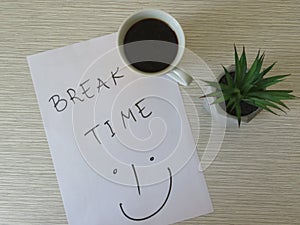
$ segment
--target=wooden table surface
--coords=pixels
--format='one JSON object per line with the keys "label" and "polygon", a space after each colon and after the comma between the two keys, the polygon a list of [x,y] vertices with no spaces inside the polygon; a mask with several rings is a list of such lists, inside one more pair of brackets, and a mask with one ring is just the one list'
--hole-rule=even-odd
{"label": "wooden table surface", "polygon": [[[115,32],[123,20],[134,11],[146,8],[156,8],[165,10],[177,18],[184,28],[188,48],[205,60],[215,73],[219,73],[221,64],[228,65],[233,63],[233,44],[236,43],[239,48],[244,44],[251,59],[259,48],[266,51],[266,64],[278,62],[271,74],[292,74],[287,81],[276,86],[280,88],[294,89],[296,95],[300,96],[300,5],[298,0],[243,0],[239,1],[207,0],[200,1],[192,0],[125,1],[89,0],[22,0],[18,1],[0,0],[0,155],[0,224],[66,224],[67,222],[35,94],[25,56]],[[300,109],[300,100],[288,102],[291,109],[287,114],[279,117],[262,111],[251,123],[241,127],[228,129],[220,151],[215,160],[205,172],[207,182],[215,210],[212,214],[182,222],[178,224],[300,224],[300,128],[299,119]],[[199,90],[192,86],[189,91],[196,96]]]}

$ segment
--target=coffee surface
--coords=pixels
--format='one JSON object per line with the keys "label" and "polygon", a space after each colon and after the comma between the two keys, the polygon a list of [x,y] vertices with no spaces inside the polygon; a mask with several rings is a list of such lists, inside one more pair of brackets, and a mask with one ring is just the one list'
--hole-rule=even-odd
{"label": "coffee surface", "polygon": [[141,71],[151,73],[158,72],[168,67],[172,63],[175,58],[177,54],[178,48],[178,39],[176,33],[164,22],[160,20],[156,19],[144,19],[132,25],[127,32],[124,39],[124,51],[127,58],[131,65],[137,69]]}

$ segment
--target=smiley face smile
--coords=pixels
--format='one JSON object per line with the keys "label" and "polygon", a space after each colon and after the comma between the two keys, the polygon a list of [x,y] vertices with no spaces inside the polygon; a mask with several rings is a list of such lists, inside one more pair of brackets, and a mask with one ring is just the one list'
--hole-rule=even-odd
{"label": "smiley face smile", "polygon": [[[170,168],[167,168],[169,173],[169,189],[166,197],[164,201],[161,205],[156,211],[149,215],[145,217],[139,218],[132,217],[127,214],[124,209],[122,203],[119,204],[119,206],[124,216],[131,220],[136,221],[141,221],[146,220],[152,217],[161,211],[167,202],[169,198],[171,192],[172,186],[172,173]],[[139,186],[138,181],[137,179],[137,185],[139,191]],[[133,165],[134,172],[136,176],[136,173]],[[140,190],[139,193],[140,195]]]}

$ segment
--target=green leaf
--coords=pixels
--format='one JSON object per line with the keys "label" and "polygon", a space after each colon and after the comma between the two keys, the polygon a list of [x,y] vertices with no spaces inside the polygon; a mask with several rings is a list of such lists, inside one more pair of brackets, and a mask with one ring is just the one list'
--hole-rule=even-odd
{"label": "green leaf", "polygon": [[273,68],[276,63],[275,61],[274,63],[265,69],[260,73],[260,77],[262,78]]}
{"label": "green leaf", "polygon": [[284,78],[290,75],[291,74],[286,74],[288,75],[280,75],[274,76],[260,80],[255,86],[257,87],[255,88],[262,90],[266,88],[282,81],[283,81],[283,77]]}
{"label": "green leaf", "polygon": [[201,97],[219,97],[223,95],[222,91],[215,91],[217,92],[212,92]]}
{"label": "green leaf", "polygon": [[284,110],[272,102],[271,101],[257,98],[252,98],[249,100],[253,100],[258,101],[262,104],[264,104],[264,105],[272,107],[285,113],[286,113]]}
{"label": "green leaf", "polygon": [[236,99],[235,98],[231,98],[227,100],[229,101],[226,103],[226,108],[230,111],[232,111],[234,109],[234,105],[236,101]]}
{"label": "green leaf", "polygon": [[259,78],[260,77],[259,74],[262,67],[265,55],[265,53],[263,53],[258,60],[257,66],[255,71],[254,72],[255,76],[256,74],[256,78]]}
{"label": "green leaf", "polygon": [[267,90],[268,92],[277,93],[290,93],[294,91],[292,90]]}
{"label": "green leaf", "polygon": [[219,87],[219,83],[215,81],[211,81],[201,80],[210,86],[215,87],[215,88]]}
{"label": "green leaf", "polygon": [[234,82],[228,70],[223,66],[222,66],[224,70],[226,79],[228,86],[233,87],[234,86]]}
{"label": "green leaf", "polygon": [[291,90],[267,90],[264,92],[269,93],[278,98],[282,100],[296,99],[297,97],[289,93],[294,92]]}
{"label": "green leaf", "polygon": [[235,76],[234,78],[235,82],[239,83],[238,80],[241,73],[241,67],[239,62],[239,58],[236,47],[234,44],[234,48],[235,64]]}
{"label": "green leaf", "polygon": [[247,77],[248,75],[251,79],[254,73],[257,69],[257,67],[260,62],[260,50],[259,50],[255,59],[251,67],[248,72]]}
{"label": "green leaf", "polygon": [[268,91],[259,91],[257,92],[249,93],[247,97],[252,98],[250,97],[255,97],[263,100],[267,100],[273,102],[282,106],[288,109],[289,109],[277,96]]}
{"label": "green leaf", "polygon": [[245,89],[256,80],[259,75],[259,72],[258,74],[256,73],[255,75],[255,73],[261,65],[258,65],[262,63],[261,62],[260,60],[262,59],[260,56],[260,50],[259,50],[255,59],[251,67],[247,73],[243,81],[243,84],[241,84],[241,90],[244,91],[244,89]]}
{"label": "green leaf", "polygon": [[219,91],[224,91],[222,92],[230,91],[232,88],[225,84],[216,82],[214,81],[209,81],[201,80],[206,83],[210,86],[214,87],[215,88]]}
{"label": "green leaf", "polygon": [[240,102],[241,104],[240,100],[236,99],[237,100],[229,99],[228,104],[227,102],[226,108],[230,110],[227,111],[232,112],[234,109],[235,111],[235,113],[238,121],[238,125],[240,128],[241,120],[241,109]]}
{"label": "green leaf", "polygon": [[241,108],[240,103],[235,105],[236,116],[238,120],[238,125],[240,128],[241,120]]}
{"label": "green leaf", "polygon": [[247,69],[247,62],[245,48],[243,45],[243,50],[240,60],[241,73],[242,81],[245,76]]}
{"label": "green leaf", "polygon": [[271,104],[267,103],[266,102],[266,101],[256,98],[252,98],[250,99],[246,99],[242,100],[248,103],[258,107],[266,110],[276,115],[279,115],[267,106]]}
{"label": "green leaf", "polygon": [[217,98],[215,99],[217,100],[213,100],[215,101],[210,104],[218,104],[226,101],[225,100],[225,99],[223,95],[221,97]]}

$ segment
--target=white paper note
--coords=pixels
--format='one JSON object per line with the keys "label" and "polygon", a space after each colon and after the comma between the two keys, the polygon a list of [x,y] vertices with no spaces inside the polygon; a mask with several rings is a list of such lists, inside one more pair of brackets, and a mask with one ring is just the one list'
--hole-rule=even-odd
{"label": "white paper note", "polygon": [[116,33],[65,47],[29,56],[28,61],[53,161],[69,224],[77,225],[162,224],[169,224],[212,212],[212,206],[203,174],[199,170],[199,162],[195,149],[195,145],[185,111],[178,85],[173,81],[163,77],[144,77],[124,66],[115,47]]}

